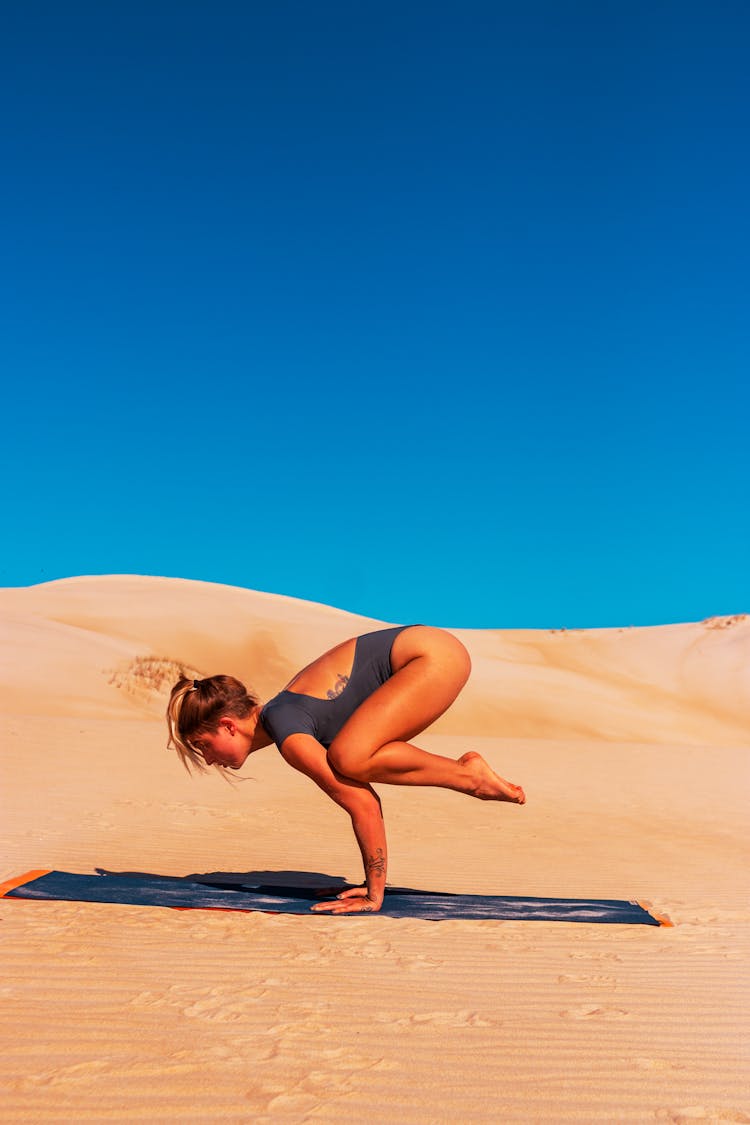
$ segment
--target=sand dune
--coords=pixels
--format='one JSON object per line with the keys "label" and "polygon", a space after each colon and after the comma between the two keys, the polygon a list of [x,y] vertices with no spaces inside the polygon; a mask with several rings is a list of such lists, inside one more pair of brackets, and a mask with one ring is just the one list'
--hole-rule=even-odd
{"label": "sand dune", "polygon": [[[750,616],[741,615],[692,624],[634,629],[489,631],[455,630],[472,653],[473,671],[469,686],[451,711],[434,729],[442,733],[534,738],[567,737],[631,741],[732,745],[746,741],[750,730]],[[82,693],[115,709],[122,703],[105,686],[138,688],[139,670],[135,660],[161,660],[203,671],[233,673],[254,686],[263,697],[275,692],[302,665],[343,638],[386,624],[293,598],[175,579],[109,576],[69,579],[29,588],[0,591],[0,612],[8,656],[0,672],[0,686],[10,706],[32,689],[26,664],[9,655],[22,649],[39,654],[32,662],[51,707],[66,707],[65,699]],[[155,692],[150,711],[161,712],[163,693]],[[144,692],[134,694],[143,705]]]}
{"label": "sand dune", "polygon": [[[673,919],[674,929],[534,923],[420,922],[375,916],[341,919],[175,912],[133,907],[0,901],[4,1121],[264,1120],[461,1121],[748,1121],[748,750],[750,746],[750,618],[742,615],[665,627],[554,631],[456,630],[472,652],[473,676],[457,705],[421,740],[427,748],[455,756],[472,745],[529,792],[525,808],[488,805],[442,791],[381,787],[392,855],[391,882],[437,890],[647,899]],[[31,868],[138,870],[165,874],[262,872],[266,878],[359,878],[358,855],[346,817],[272,750],[254,756],[234,789],[213,777],[191,780],[165,748],[164,700],[176,672],[233,672],[267,697],[320,650],[381,623],[292,598],[180,580],[108,575],[0,591],[0,722],[3,749],[0,800],[1,880]]]}

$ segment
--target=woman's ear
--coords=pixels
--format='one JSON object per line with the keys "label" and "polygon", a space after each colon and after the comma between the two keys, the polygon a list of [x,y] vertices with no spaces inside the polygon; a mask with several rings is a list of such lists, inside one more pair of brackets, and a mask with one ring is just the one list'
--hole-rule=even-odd
{"label": "woman's ear", "polygon": [[234,736],[237,732],[237,726],[235,720],[230,716],[224,716],[219,721],[219,727],[227,732],[229,735]]}

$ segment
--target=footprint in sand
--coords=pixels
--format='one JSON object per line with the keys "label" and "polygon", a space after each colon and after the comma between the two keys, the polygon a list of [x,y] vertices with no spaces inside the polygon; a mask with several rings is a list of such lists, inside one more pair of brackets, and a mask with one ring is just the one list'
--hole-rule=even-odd
{"label": "footprint in sand", "polygon": [[220,1023],[228,1023],[240,1021],[246,1018],[250,1007],[269,994],[267,990],[253,990],[255,991],[229,995],[210,995],[182,1009],[185,1016]]}
{"label": "footprint in sand", "polygon": [[395,1061],[378,1056],[366,1056],[353,1053],[348,1047],[318,1048],[316,1054],[321,1067],[325,1068],[321,1073],[327,1078],[331,1070],[338,1071],[343,1071],[348,1074],[357,1071],[367,1070],[390,1071],[398,1069],[398,1065]]}
{"label": "footprint in sand", "polygon": [[[268,1102],[267,1113],[283,1114],[289,1118],[293,1117],[298,1120],[306,1119],[308,1114],[319,1108],[321,1101],[321,1095],[317,1093],[313,1094],[292,1092],[288,1093],[284,1092],[277,1095]],[[330,1098],[330,1091],[326,1095]]]}
{"label": "footprint in sand", "polygon": [[381,939],[368,937],[364,935],[353,935],[354,940],[346,945],[339,947],[336,951],[337,957],[346,956],[369,959],[379,959],[389,957],[392,951],[392,946],[390,942]]}
{"label": "footprint in sand", "polygon": [[280,956],[279,960],[297,963],[329,964],[333,958],[331,951],[319,949],[304,952],[292,953],[286,953]]}
{"label": "footprint in sand", "polygon": [[563,1018],[578,1019],[592,1019],[617,1020],[628,1018],[630,1014],[627,1010],[619,1008],[603,1007],[597,1005],[589,1004],[565,1010],[560,1013]]}
{"label": "footprint in sand", "polygon": [[246,1018],[251,1008],[268,994],[268,989],[262,987],[243,990],[231,989],[227,987],[195,989],[191,986],[178,985],[170,987],[165,993],[158,993],[148,990],[140,992],[128,1002],[129,1006],[142,1009],[176,1008],[186,1017],[221,1023],[236,1022]]}
{"label": "footprint in sand", "polygon": [[665,1059],[646,1057],[638,1057],[624,1061],[631,1065],[636,1069],[643,1071],[674,1071],[687,1069],[684,1064],[678,1063]]}
{"label": "footprint in sand", "polygon": [[617,982],[617,978],[613,976],[603,974],[568,973],[557,976],[557,983],[584,983],[607,984],[615,985]]}
{"label": "footprint in sand", "polygon": [[419,956],[411,958],[408,956],[397,958],[396,962],[399,968],[406,970],[433,970],[445,963],[441,960],[425,956]]}
{"label": "footprint in sand", "polygon": [[128,1007],[152,1009],[165,1007],[168,1002],[166,996],[162,993],[156,993],[150,990],[145,990],[132,997],[127,1003]]}
{"label": "footprint in sand", "polygon": [[718,1124],[725,1122],[750,1123],[750,1115],[742,1111],[728,1108],[707,1107],[702,1105],[692,1105],[672,1110],[668,1108],[657,1110],[656,1119],[662,1121],[666,1121],[675,1125],[689,1125],[694,1121],[707,1121]]}
{"label": "footprint in sand", "polygon": [[37,1085],[51,1086],[81,1083],[88,1084],[101,1076],[111,1067],[109,1063],[98,1060],[90,1060],[53,1069],[40,1074],[29,1076],[28,1082]]}
{"label": "footprint in sand", "polygon": [[598,961],[610,961],[621,962],[622,958],[618,954],[596,951],[583,951],[581,952],[570,952],[568,955],[569,958],[575,960]]}
{"label": "footprint in sand", "polygon": [[381,1013],[374,1017],[377,1022],[385,1023],[397,1027],[417,1027],[421,1026],[438,1027],[485,1027],[500,1026],[500,1021],[487,1019],[479,1016],[476,1012],[467,1010],[457,1011],[436,1011],[424,1013],[415,1013],[405,1016],[401,1013]]}
{"label": "footprint in sand", "polygon": [[104,814],[91,814],[84,818],[81,825],[85,829],[93,829],[99,831],[103,831],[112,830],[116,827],[114,823],[108,819]]}

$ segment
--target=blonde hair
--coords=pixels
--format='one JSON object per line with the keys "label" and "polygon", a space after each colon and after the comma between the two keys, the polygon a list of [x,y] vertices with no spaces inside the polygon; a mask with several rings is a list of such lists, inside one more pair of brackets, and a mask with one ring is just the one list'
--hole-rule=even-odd
{"label": "blonde hair", "polygon": [[[200,680],[183,677],[172,688],[166,714],[169,736],[168,747],[174,747],[187,771],[208,772],[208,768],[195,742],[202,734],[213,733],[218,729],[219,721],[223,716],[246,718],[260,701],[238,680],[231,676],[217,675]],[[215,767],[222,773],[225,768],[217,763]]]}

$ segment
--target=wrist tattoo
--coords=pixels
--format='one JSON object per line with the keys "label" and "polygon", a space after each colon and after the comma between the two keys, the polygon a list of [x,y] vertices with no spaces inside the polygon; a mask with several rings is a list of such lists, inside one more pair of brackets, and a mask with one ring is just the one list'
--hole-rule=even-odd
{"label": "wrist tattoo", "polygon": [[367,864],[367,872],[380,877],[385,877],[386,865],[386,858],[382,848],[377,848],[373,856],[368,857]]}

